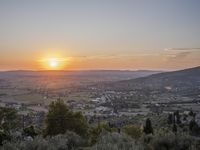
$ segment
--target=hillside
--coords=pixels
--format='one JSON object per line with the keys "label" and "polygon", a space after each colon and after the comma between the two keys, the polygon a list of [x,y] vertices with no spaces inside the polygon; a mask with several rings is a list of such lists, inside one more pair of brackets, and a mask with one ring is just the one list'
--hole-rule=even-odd
{"label": "hillside", "polygon": [[176,92],[182,92],[187,90],[188,92],[192,90],[197,90],[198,93],[200,86],[200,66],[197,67],[177,71],[161,73],[155,74],[145,77],[134,79],[129,80],[125,80],[113,83],[111,86],[115,89],[122,90],[145,89],[154,90],[161,90],[165,89],[170,90]]}

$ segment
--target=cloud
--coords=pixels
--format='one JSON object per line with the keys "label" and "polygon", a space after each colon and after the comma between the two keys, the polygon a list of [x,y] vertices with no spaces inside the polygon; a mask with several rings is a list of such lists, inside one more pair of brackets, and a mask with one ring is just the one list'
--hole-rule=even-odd
{"label": "cloud", "polygon": [[200,49],[200,48],[166,48],[163,50],[168,51],[199,51]]}
{"label": "cloud", "polygon": [[193,52],[180,52],[182,53],[178,53],[176,56],[176,58],[184,58],[191,54]]}
{"label": "cloud", "polygon": [[118,54],[102,55],[98,55],[82,56],[72,56],[72,58],[76,58],[89,59],[113,59],[128,58],[135,58],[142,57],[146,57],[150,56],[151,57],[156,56],[160,56],[160,54],[156,53],[142,53],[138,54]]}
{"label": "cloud", "polygon": [[166,59],[164,60],[169,61],[179,61],[186,60],[191,56],[189,55],[193,53],[188,51],[187,51],[185,52],[181,52],[174,54],[167,54]]}
{"label": "cloud", "polygon": [[196,55],[199,55],[200,49],[200,48],[166,48],[165,50],[164,48],[166,59],[164,60],[173,61],[179,61],[183,60],[185,61],[191,59]]}

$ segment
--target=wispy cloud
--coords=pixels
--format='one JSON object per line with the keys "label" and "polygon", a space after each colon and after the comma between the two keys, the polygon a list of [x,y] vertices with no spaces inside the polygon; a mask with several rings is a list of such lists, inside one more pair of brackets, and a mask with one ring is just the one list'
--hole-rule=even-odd
{"label": "wispy cloud", "polygon": [[184,58],[191,54],[193,52],[181,52],[177,54],[176,57],[177,58]]}
{"label": "wispy cloud", "polygon": [[166,55],[166,59],[164,60],[172,62],[173,60],[173,62],[176,61],[189,60],[187,59],[191,57],[190,56],[194,53],[190,51],[183,51],[185,52],[181,52],[173,54],[168,54]]}
{"label": "wispy cloud", "polygon": [[192,59],[194,56],[198,54],[199,56],[200,48],[166,48],[165,50],[164,48],[164,53],[166,57],[166,60],[171,61],[176,61],[187,60],[188,62],[188,59]]}
{"label": "wispy cloud", "polygon": [[166,48],[163,50],[168,51],[199,51],[200,49],[200,48]]}
{"label": "wispy cloud", "polygon": [[148,57],[155,56],[160,56],[160,54],[158,53],[141,53],[139,54],[117,54],[103,55],[104,54],[100,55],[96,55],[84,56],[72,56],[72,58],[88,59],[111,59],[126,58],[133,58],[137,57],[135,58],[142,57],[146,57],[150,56]]}

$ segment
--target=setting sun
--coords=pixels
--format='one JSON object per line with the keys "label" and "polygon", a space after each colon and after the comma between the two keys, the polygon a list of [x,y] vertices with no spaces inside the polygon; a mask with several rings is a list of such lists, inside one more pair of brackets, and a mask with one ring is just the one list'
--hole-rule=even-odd
{"label": "setting sun", "polygon": [[50,67],[55,69],[57,66],[58,68],[59,63],[57,59],[53,58],[51,60],[50,58],[48,64],[49,66]]}
{"label": "setting sun", "polygon": [[42,59],[39,60],[41,61],[39,61],[43,69],[48,70],[61,70],[65,69],[67,63],[67,59],[66,58],[54,57],[46,57]]}

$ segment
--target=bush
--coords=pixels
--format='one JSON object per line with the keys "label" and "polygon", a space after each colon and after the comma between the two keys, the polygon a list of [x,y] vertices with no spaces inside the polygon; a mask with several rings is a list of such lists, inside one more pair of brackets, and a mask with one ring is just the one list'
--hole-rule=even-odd
{"label": "bush", "polygon": [[23,134],[27,136],[31,136],[32,138],[36,136],[37,134],[35,130],[34,126],[30,125],[32,126],[27,127],[23,130]]}
{"label": "bush", "polygon": [[141,137],[142,133],[142,131],[140,127],[133,125],[127,125],[123,127],[123,131],[128,135],[135,139],[139,139]]}
{"label": "bush", "polygon": [[152,140],[152,145],[154,150],[190,150],[190,148],[192,145],[192,138],[188,136],[179,135],[177,136],[173,134],[167,134],[169,135],[162,136],[158,136],[154,137],[153,142]]}
{"label": "bush", "polygon": [[89,131],[90,137],[90,142],[91,144],[95,144],[96,143],[99,136],[102,132],[102,131],[106,131],[111,132],[111,129],[107,124],[103,123],[98,123],[100,124],[91,127]]}
{"label": "bush", "polygon": [[47,137],[45,140],[43,137],[39,136],[35,138],[31,141],[23,141],[14,143],[9,142],[4,144],[3,147],[4,150],[68,150],[75,149],[84,145],[85,143],[83,139],[79,136],[76,134],[72,132],[66,132],[65,134],[61,135],[62,134],[52,137]]}
{"label": "bush", "polygon": [[134,140],[130,137],[124,134],[115,133],[111,133],[107,132],[108,133],[102,133],[99,138],[97,142],[97,144],[92,147],[92,150],[141,150],[138,145],[136,145]]}

